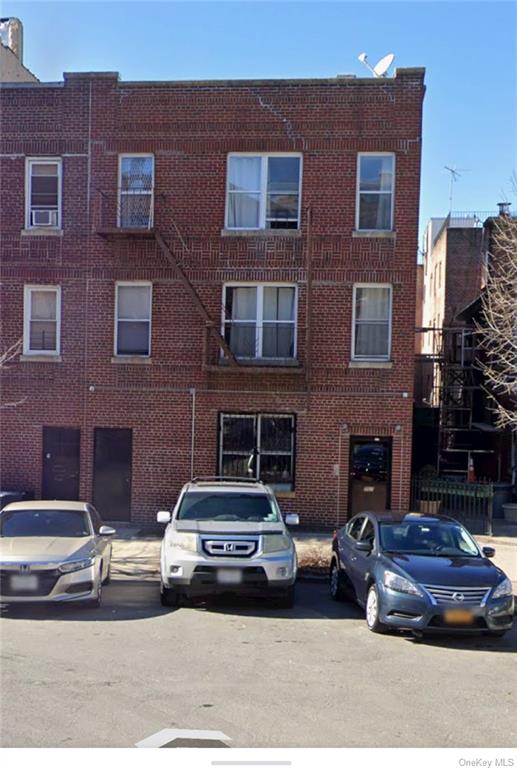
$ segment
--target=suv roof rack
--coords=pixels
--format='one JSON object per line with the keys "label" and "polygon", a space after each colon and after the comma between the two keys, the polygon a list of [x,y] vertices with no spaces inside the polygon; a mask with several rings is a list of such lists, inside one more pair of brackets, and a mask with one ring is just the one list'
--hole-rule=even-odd
{"label": "suv roof rack", "polygon": [[215,475],[213,476],[196,476],[190,480],[191,483],[206,482],[229,482],[236,483],[234,482],[248,483],[259,484],[264,485],[263,481],[253,478],[238,476],[225,476]]}

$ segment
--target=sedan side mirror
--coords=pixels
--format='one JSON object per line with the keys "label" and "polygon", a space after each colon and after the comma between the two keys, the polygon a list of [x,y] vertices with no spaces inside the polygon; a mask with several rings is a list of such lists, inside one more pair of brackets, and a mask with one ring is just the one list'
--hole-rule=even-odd
{"label": "sedan side mirror", "polygon": [[170,522],[171,518],[171,513],[168,511],[159,511],[157,514],[157,521],[158,523],[167,524]]}
{"label": "sedan side mirror", "polygon": [[373,547],[373,542],[370,540],[362,540],[364,541],[358,541],[355,545],[355,547],[358,551],[370,553]]}
{"label": "sedan side mirror", "polygon": [[488,558],[492,558],[495,556],[496,552],[495,548],[490,546],[486,546],[482,548],[482,552],[484,556]]}
{"label": "sedan side mirror", "polygon": [[286,525],[291,526],[295,526],[299,525],[300,520],[299,519],[299,515],[295,513],[288,513],[285,517],[285,521]]}
{"label": "sedan side mirror", "polygon": [[99,535],[104,536],[113,536],[116,532],[116,530],[110,526],[102,525],[99,529]]}

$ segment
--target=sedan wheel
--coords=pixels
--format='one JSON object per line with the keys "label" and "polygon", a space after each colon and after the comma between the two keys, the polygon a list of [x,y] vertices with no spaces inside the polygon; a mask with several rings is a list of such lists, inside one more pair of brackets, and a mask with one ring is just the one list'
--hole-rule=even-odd
{"label": "sedan wheel", "polygon": [[333,558],[331,566],[329,588],[330,586],[330,594],[333,600],[339,601],[343,601],[345,598],[342,582],[342,578],[339,567],[335,559]]}
{"label": "sedan wheel", "polygon": [[374,583],[369,589],[367,598],[366,609],[366,622],[369,630],[376,633],[382,633],[387,631],[386,626],[380,622],[379,618],[380,610],[379,596],[377,588]]}

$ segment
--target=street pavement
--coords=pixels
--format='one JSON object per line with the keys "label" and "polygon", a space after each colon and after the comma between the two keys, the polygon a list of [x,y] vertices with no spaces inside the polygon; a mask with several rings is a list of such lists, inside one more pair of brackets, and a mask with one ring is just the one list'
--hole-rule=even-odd
{"label": "street pavement", "polygon": [[232,739],[233,747],[517,747],[514,721],[517,710],[517,626],[500,641],[486,637],[445,638],[416,641],[408,636],[371,634],[358,607],[331,602],[324,583],[300,582],[294,610],[285,610],[260,601],[228,600],[169,611],[160,606],[156,576],[145,572],[147,542],[139,542],[142,560],[130,564],[120,555],[116,567],[120,571],[104,591],[102,608],[96,610],[75,606],[3,608],[0,623],[1,747],[128,747],[166,728],[220,731]]}

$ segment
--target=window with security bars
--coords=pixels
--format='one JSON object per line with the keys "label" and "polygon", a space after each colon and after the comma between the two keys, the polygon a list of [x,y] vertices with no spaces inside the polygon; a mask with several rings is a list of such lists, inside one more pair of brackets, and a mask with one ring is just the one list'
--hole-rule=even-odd
{"label": "window with security bars", "polygon": [[26,228],[52,228],[57,229],[61,227],[61,159],[34,158],[27,161],[27,199]]}
{"label": "window with security bars", "polygon": [[142,356],[146,357],[150,355],[151,331],[151,299],[152,287],[150,283],[118,283],[116,289],[115,356]]}
{"label": "window with security bars", "polygon": [[392,289],[392,285],[362,284],[356,284],[354,288],[353,331],[352,357],[355,360],[371,360],[386,361],[390,359],[391,343]]}
{"label": "window with security bars", "polygon": [[294,486],[295,416],[291,414],[220,414],[220,434],[219,475],[224,476],[241,477],[261,480],[279,491],[291,491]]}
{"label": "window with security bars", "polygon": [[119,162],[119,189],[118,224],[120,228],[133,229],[150,229],[153,225],[154,191],[154,157],[150,155],[121,155]]}
{"label": "window with security bars", "polygon": [[296,355],[296,286],[261,284],[249,285],[225,286],[224,297],[224,337],[237,358],[246,359],[294,359]]}
{"label": "window with security bars", "polygon": [[227,180],[226,229],[297,229],[300,225],[301,156],[295,155],[236,155],[228,156]]}
{"label": "window with security bars", "polygon": [[35,286],[25,286],[24,295],[24,328],[23,351],[24,355],[58,355],[60,351],[60,286],[49,286],[37,285]]}
{"label": "window with security bars", "polygon": [[358,230],[374,230],[389,231],[393,229],[394,188],[394,174],[395,156],[391,154],[377,154],[365,153],[358,156],[358,172],[357,215],[356,226]]}

